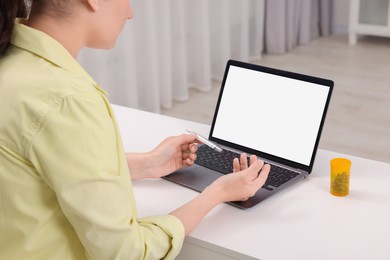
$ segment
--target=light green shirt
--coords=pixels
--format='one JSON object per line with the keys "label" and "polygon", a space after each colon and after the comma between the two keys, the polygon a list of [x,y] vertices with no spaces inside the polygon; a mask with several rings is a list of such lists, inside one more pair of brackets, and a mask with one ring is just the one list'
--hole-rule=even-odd
{"label": "light green shirt", "polygon": [[0,259],[149,259],[174,258],[180,250],[184,239],[184,227],[178,219],[170,215],[145,218],[139,219],[136,211],[131,181],[117,125],[106,94],[81,67],[62,45],[44,33],[20,24],[16,24],[11,41],[11,45],[4,57],[0,58]]}

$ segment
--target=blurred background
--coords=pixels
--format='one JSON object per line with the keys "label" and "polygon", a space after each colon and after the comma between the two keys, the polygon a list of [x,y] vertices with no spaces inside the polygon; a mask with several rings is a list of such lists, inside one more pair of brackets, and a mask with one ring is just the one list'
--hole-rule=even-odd
{"label": "blurred background", "polygon": [[127,23],[113,50],[83,50],[78,59],[85,68],[108,93],[110,101],[114,104],[130,107],[207,124],[211,123],[224,70],[228,58],[330,79],[336,83],[319,148],[387,162],[390,161],[390,0],[227,0],[131,0],[135,17]]}

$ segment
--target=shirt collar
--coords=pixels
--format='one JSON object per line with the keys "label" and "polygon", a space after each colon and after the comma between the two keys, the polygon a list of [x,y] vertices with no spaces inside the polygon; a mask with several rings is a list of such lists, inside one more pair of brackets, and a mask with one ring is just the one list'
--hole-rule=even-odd
{"label": "shirt collar", "polygon": [[35,29],[19,23],[16,23],[11,37],[10,43],[13,45],[35,54],[60,67],[68,71],[76,74],[86,79],[97,88],[97,90],[101,92],[105,95],[108,95],[92,78],[81,66],[67,50],[57,41],[45,33]]}

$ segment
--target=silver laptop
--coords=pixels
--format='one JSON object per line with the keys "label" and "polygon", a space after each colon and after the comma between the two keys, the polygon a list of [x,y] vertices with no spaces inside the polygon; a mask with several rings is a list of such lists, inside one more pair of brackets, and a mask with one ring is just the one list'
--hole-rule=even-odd
{"label": "silver laptop", "polygon": [[229,60],[227,64],[208,139],[222,147],[224,151],[220,153],[203,144],[199,146],[195,165],[177,171],[163,178],[200,192],[222,175],[232,173],[232,160],[243,152],[249,155],[254,154],[271,165],[271,171],[265,185],[252,197],[246,201],[233,201],[228,203],[240,208],[250,208],[263,200],[308,176],[312,170],[333,87],[333,81],[325,79],[237,61]]}

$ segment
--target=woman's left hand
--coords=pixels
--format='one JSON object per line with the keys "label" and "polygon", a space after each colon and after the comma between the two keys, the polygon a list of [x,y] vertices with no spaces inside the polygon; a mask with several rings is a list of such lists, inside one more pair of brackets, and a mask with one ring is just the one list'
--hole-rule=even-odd
{"label": "woman's left hand", "polygon": [[149,178],[158,178],[169,174],[181,168],[193,165],[196,158],[197,145],[196,144],[196,134],[181,134],[183,135],[168,137],[154,149],[150,152],[145,154],[130,154],[132,153],[126,154],[131,176],[134,179]]}

